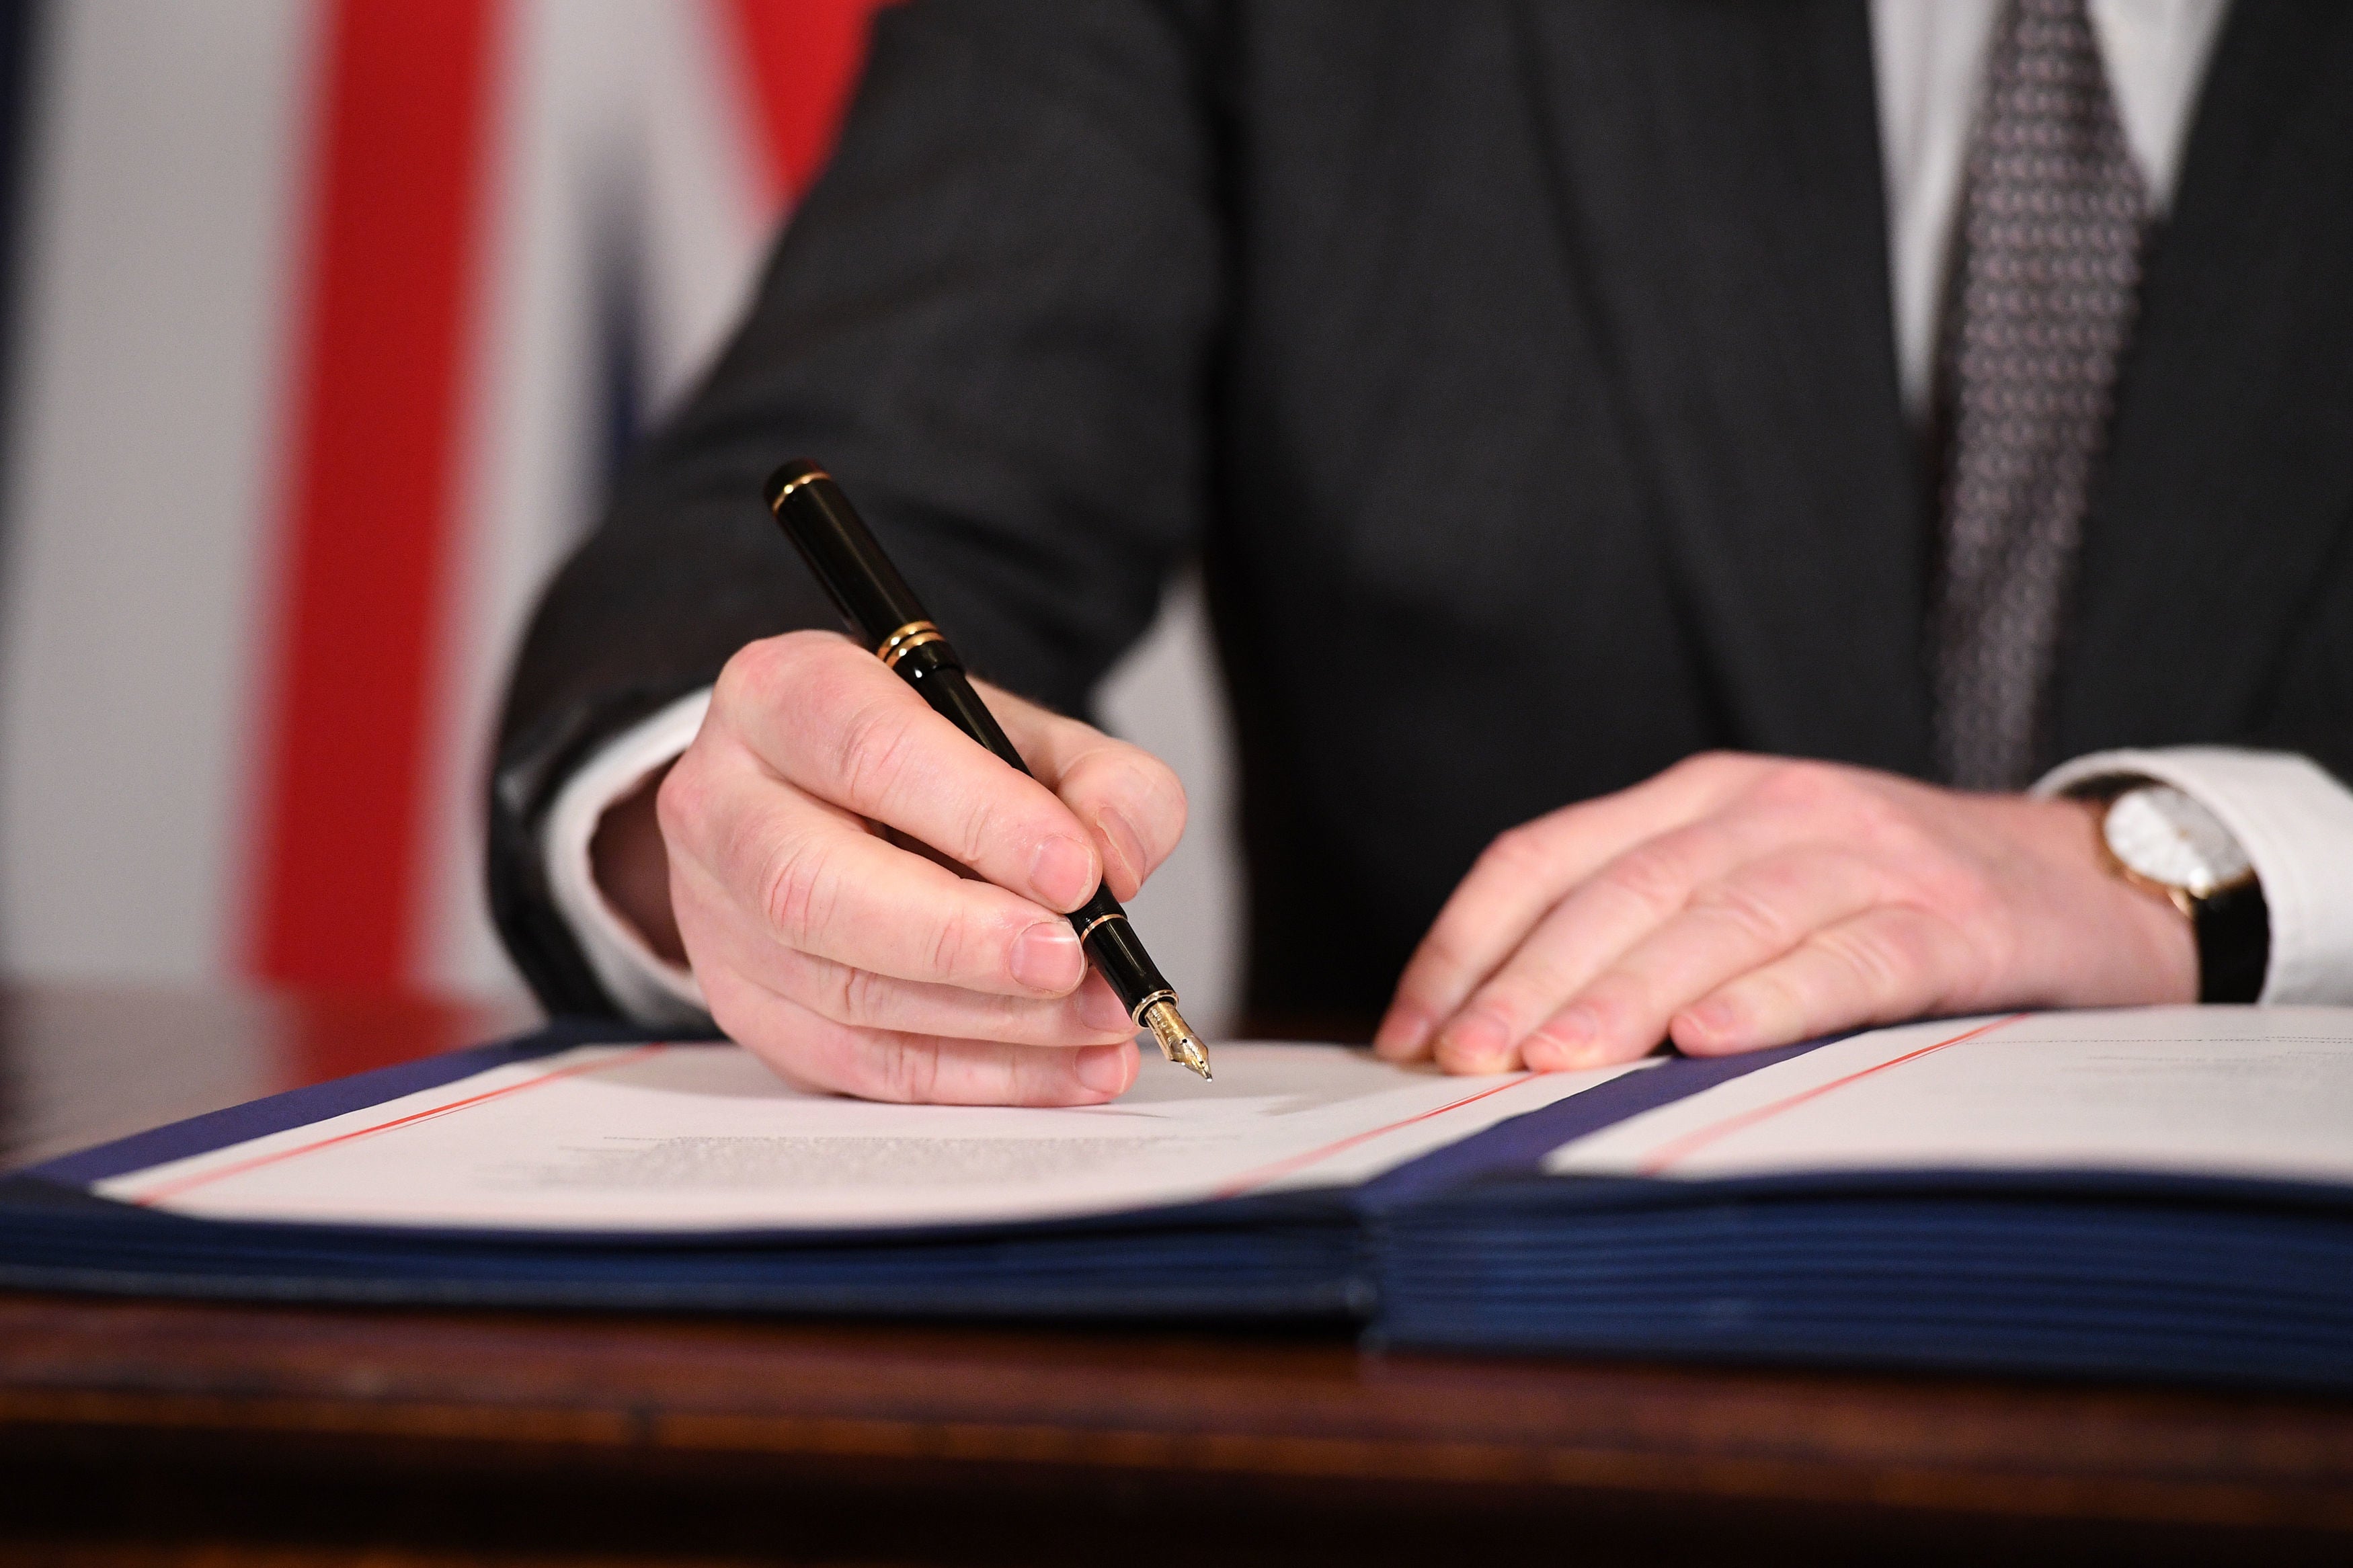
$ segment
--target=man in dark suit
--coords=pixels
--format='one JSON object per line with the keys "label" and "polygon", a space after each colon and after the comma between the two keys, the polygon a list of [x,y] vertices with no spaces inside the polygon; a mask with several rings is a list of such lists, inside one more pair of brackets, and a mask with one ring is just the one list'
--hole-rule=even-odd
{"label": "man in dark suit", "polygon": [[[1185,558],[1203,560],[1241,744],[1255,1024],[1370,1031],[1385,1054],[1468,1070],[1606,1064],[1652,1047],[1733,1051],[1922,1013],[2186,999],[2353,999],[2353,14],[2319,0],[1885,0],[918,4],[887,14],[836,162],[784,239],[743,331],[542,605],[510,694],[493,798],[492,898],[512,952],[551,1006],[666,1016],[696,1006],[798,1080],[885,1098],[1084,1102],[1119,1092],[1135,1071],[1130,1028],[1058,920],[1103,878],[1128,896],[1182,831],[1182,789],[1157,762],[1072,720]],[[835,618],[759,506],[762,476],[801,453],[828,463],[974,663],[1042,784],[993,763],[832,627]]]}

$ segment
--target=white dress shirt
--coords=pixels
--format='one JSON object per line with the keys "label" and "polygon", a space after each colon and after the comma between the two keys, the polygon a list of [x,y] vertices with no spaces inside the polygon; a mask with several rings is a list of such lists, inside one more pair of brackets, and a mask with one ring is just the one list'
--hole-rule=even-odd
{"label": "white dress shirt", "polygon": [[[2066,763],[2033,786],[2042,795],[2099,774],[2130,773],[2167,782],[2199,799],[2232,832],[2256,868],[2269,910],[2272,940],[2263,1001],[2353,1003],[2353,793],[2303,756],[2209,746],[2099,752]],[[1908,413],[1920,421],[1929,402],[1938,316],[1979,80],[2003,0],[1873,0],[1872,9],[1900,389]],[[565,784],[547,821],[543,846],[554,896],[606,990],[632,1018],[659,1026],[704,1021],[702,997],[690,972],[659,959],[605,899],[590,870],[589,845],[602,813],[687,747],[709,707],[708,689],[684,698],[612,741]],[[2169,207],[2183,145],[2227,0],[2088,0],[2122,126],[2158,216]]]}

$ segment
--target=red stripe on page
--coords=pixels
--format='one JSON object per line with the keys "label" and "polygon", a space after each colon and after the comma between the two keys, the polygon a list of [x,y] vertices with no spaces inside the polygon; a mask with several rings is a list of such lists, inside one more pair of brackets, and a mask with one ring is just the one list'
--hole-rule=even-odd
{"label": "red stripe on page", "polygon": [[657,1042],[602,1061],[575,1064],[522,1082],[304,1144],[185,1176],[132,1200],[137,1206],[149,1206],[216,1182],[362,1139],[434,1119],[558,1080],[622,1067],[671,1048]]}
{"label": "red stripe on page", "polygon": [[1694,1152],[1730,1134],[1748,1129],[1794,1107],[1817,1100],[1831,1091],[1888,1069],[1984,1036],[2031,1016],[2021,1012],[1987,1024],[1758,1108],[1755,1108],[1685,1134],[1659,1148],[1637,1165],[1639,1173],[1653,1176]]}
{"label": "red stripe on page", "polygon": [[778,213],[807,192],[829,156],[852,91],[862,71],[872,15],[889,0],[730,0],[734,32],[749,73],[773,212]]}
{"label": "red stripe on page", "polygon": [[339,0],[328,9],[311,188],[304,310],[290,385],[290,457],[256,833],[258,874],[248,942],[250,969],[269,980],[375,989],[403,982],[424,879],[426,789],[436,653],[459,490],[464,382],[495,38],[493,0]]}
{"label": "red stripe on page", "polygon": [[1232,1179],[1214,1190],[1213,1196],[1220,1198],[1231,1197],[1393,1131],[1440,1116],[1530,1081],[1528,1075],[1514,1080],[1384,1126],[1354,1134],[1312,1151],[1278,1161]]}

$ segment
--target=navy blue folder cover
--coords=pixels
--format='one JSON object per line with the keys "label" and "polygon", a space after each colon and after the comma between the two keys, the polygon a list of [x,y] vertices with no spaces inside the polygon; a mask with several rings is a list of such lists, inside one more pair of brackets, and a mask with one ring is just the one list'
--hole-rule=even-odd
{"label": "navy blue folder cover", "polygon": [[2247,1181],[2086,1173],[1912,1173],[1712,1181],[1544,1177],[1540,1162],[1561,1143],[1813,1047],[1713,1060],[1672,1058],[1435,1152],[1350,1191],[1249,1197],[1092,1218],[908,1231],[603,1236],[220,1222],[156,1213],[95,1197],[91,1182],[373,1104],[616,1033],[611,1024],[561,1023],[537,1035],[338,1080],[154,1130],[0,1179],[0,1287],[309,1300],[1080,1320],[1323,1320],[1360,1324],[1376,1343],[1403,1347],[2146,1378],[2234,1385],[2353,1391],[2353,1190]]}
{"label": "navy blue folder cover", "polygon": [[203,1220],[144,1209],[93,1195],[91,1183],[299,1126],[579,1045],[643,1038],[604,1020],[561,1020],[536,1034],[333,1080],[152,1130],[0,1178],[0,1287],[248,1299],[930,1316],[1263,1318],[1319,1316],[1361,1318],[1367,1307],[1360,1230],[1343,1202],[1324,1194],[1271,1195],[1084,1219],[912,1230],[687,1234],[492,1231]]}

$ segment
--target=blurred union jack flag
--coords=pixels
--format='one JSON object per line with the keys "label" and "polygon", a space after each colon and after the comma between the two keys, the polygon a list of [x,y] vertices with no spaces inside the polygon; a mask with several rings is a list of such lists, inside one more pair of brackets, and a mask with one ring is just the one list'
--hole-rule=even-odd
{"label": "blurred union jack flag", "polygon": [[0,434],[0,967],[18,976],[285,981],[347,988],[493,992],[513,985],[481,910],[479,805],[498,683],[536,584],[593,516],[627,436],[691,378],[737,308],[772,229],[820,165],[861,59],[873,0],[24,0],[0,5],[5,146],[6,392]]}

